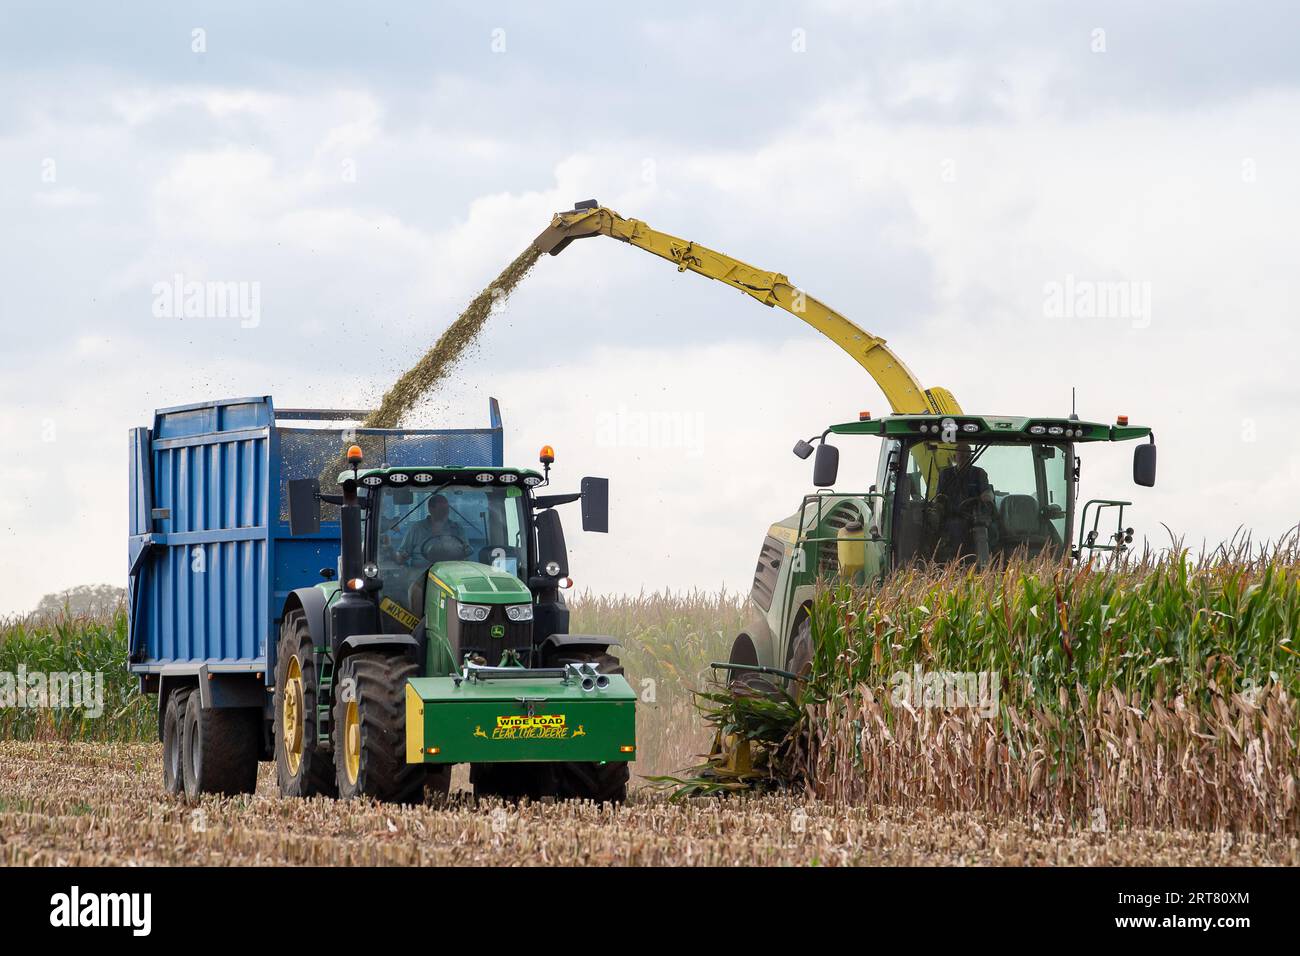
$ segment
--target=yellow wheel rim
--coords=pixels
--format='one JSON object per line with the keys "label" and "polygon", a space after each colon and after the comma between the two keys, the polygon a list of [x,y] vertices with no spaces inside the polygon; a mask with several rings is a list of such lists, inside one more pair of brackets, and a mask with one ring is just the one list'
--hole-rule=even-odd
{"label": "yellow wheel rim", "polygon": [[289,769],[292,774],[297,774],[302,761],[305,716],[303,681],[299,658],[295,655],[289,661],[282,703],[282,724],[286,757]]}
{"label": "yellow wheel rim", "polygon": [[348,702],[345,710],[344,727],[345,766],[349,784],[356,784],[359,775],[360,749],[360,725],[358,704],[354,700]]}

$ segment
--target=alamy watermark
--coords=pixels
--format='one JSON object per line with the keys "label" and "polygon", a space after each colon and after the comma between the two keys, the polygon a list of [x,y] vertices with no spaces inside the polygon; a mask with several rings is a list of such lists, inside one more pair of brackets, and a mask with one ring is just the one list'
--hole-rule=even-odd
{"label": "alamy watermark", "polygon": [[104,676],[102,672],[53,672],[29,671],[20,663],[16,672],[0,671],[0,708],[35,709],[81,709],[90,719],[102,716],[104,708]]}
{"label": "alamy watermark", "polygon": [[177,272],[170,281],[159,281],[152,286],[152,313],[155,318],[182,319],[236,319],[244,329],[257,328],[261,321],[260,300],[260,281],[208,281],[186,280],[183,274]]}
{"label": "alamy watermark", "polygon": [[1080,279],[1068,273],[1062,281],[1052,280],[1044,283],[1043,316],[1052,319],[1117,319],[1129,321],[1134,329],[1145,329],[1151,325],[1152,283],[1148,281],[1121,280],[1117,281]]}
{"label": "alamy watermark", "polygon": [[595,429],[597,446],[604,449],[619,448],[638,448],[656,450],[684,450],[689,458],[703,454],[704,416],[699,412],[690,412],[662,410],[646,411],[633,410],[621,404],[616,409],[596,414]]}
{"label": "alamy watermark", "polygon": [[899,671],[891,675],[892,699],[895,706],[910,705],[913,710],[927,709],[974,710],[980,718],[991,719],[999,713],[1000,685],[999,672],[924,671],[918,663],[911,672]]}

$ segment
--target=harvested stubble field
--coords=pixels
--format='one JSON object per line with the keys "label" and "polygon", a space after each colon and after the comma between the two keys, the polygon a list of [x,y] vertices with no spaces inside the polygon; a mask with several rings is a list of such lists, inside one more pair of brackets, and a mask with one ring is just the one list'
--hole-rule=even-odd
{"label": "harvested stubble field", "polygon": [[677,805],[642,793],[622,808],[599,808],[590,804],[479,805],[460,799],[447,808],[407,808],[323,800],[301,801],[278,797],[269,765],[264,766],[257,795],[246,798],[207,798],[193,806],[161,794],[158,777],[159,745],[38,742],[0,743],[0,863],[7,865],[375,865],[853,865],[876,864],[1256,865],[1300,863],[1297,843],[1221,833],[1146,831],[1105,833],[987,818],[979,814],[838,806],[786,796],[709,799]]}

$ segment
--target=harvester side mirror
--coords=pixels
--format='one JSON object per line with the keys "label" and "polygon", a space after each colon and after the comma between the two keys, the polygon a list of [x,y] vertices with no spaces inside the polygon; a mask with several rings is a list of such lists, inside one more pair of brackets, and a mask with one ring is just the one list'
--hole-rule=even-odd
{"label": "harvester side mirror", "polygon": [[318,478],[289,480],[288,485],[288,494],[290,533],[295,537],[316,534],[320,531],[321,509],[319,497],[320,488]]}
{"label": "harvester side mirror", "polygon": [[812,453],[815,447],[805,440],[798,440],[793,449],[793,455],[805,461]]}
{"label": "harvester side mirror", "polygon": [[814,460],[813,483],[816,487],[824,488],[833,486],[837,480],[839,463],[839,453],[838,448],[823,441],[817,446]]}
{"label": "harvester side mirror", "polygon": [[[557,582],[568,575],[568,554],[562,526],[559,514],[551,507],[537,513],[535,519],[538,543],[538,566],[541,573]],[[552,563],[557,566],[553,574],[547,569]]]}
{"label": "harvester side mirror", "polygon": [[1157,461],[1157,446],[1153,443],[1138,445],[1134,450],[1133,467],[1133,479],[1136,485],[1147,487],[1153,487],[1156,481]]}
{"label": "harvester side mirror", "polygon": [[609,493],[609,479],[598,477],[585,477],[580,481],[582,525],[584,531],[604,533],[608,533]]}

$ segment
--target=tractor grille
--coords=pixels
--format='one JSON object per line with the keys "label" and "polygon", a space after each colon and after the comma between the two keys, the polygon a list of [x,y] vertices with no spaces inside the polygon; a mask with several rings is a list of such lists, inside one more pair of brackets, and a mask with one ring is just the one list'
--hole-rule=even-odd
{"label": "tractor grille", "polygon": [[[506,650],[517,650],[526,662],[532,649],[532,622],[509,622],[503,605],[494,605],[487,620],[482,622],[456,621],[459,625],[459,648],[458,659],[463,660],[465,653],[480,655],[488,666],[496,666]],[[502,628],[498,636],[493,636],[493,628]]]}

